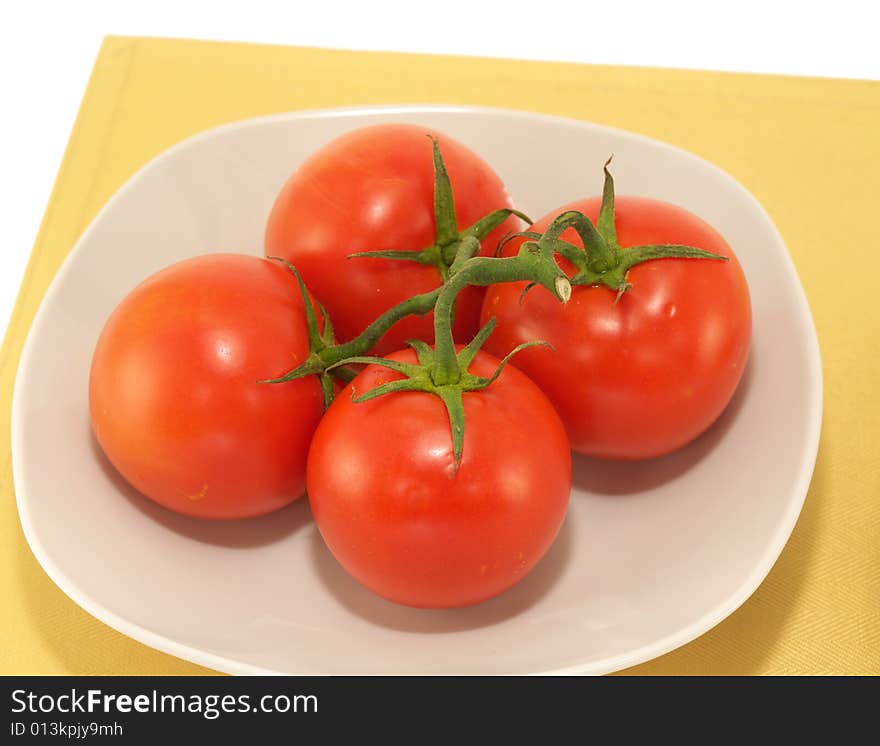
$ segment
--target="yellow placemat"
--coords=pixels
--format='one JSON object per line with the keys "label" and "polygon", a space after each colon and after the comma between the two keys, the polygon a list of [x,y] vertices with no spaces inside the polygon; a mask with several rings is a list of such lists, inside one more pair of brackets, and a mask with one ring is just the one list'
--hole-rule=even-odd
{"label": "yellow placemat", "polygon": [[819,458],[806,505],[791,539],[766,581],[741,609],[697,641],[630,672],[652,674],[880,673],[880,399],[871,388],[880,377],[880,314],[876,300],[880,269],[878,234],[880,182],[880,83],[870,82],[320,50],[174,40],[109,37],[102,46],[46,213],[0,355],[0,576],[2,583],[0,674],[192,674],[206,670],[152,650],[118,634],[79,609],[44,574],[27,547],[20,528],[13,496],[8,424],[14,375],[29,324],[55,271],[84,228],[115,190],[150,158],[188,135],[232,120],[299,109],[358,104],[429,102],[475,104],[532,110],[598,122],[638,132],[684,147],[725,168],[761,200],[785,237],[808,296],[818,329],[825,374],[825,416]]}

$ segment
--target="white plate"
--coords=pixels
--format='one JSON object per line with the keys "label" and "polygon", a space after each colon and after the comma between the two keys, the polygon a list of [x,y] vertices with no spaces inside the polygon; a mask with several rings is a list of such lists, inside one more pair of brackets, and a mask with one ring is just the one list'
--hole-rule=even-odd
{"label": "white plate", "polygon": [[[822,401],[819,349],[805,296],[780,235],[758,202],[726,173],[685,151],[632,134],[582,122],[503,110],[418,106],[306,112],[245,121],[206,132],[177,145],[144,167],[110,200],[76,245],[52,284],[30,331],[16,381],[12,421],[15,488],[23,529],[34,554],[52,579],[81,607],[124,634],[179,657],[230,673],[360,674],[604,673],[642,662],[690,641],[726,617],[754,591],[776,560],[795,523],[809,484],[818,444]],[[87,379],[92,349],[106,316],[134,285],[163,266],[189,256],[218,250],[260,253],[265,219],[279,187],[301,160],[324,142],[353,127],[388,121],[415,122],[440,129],[470,145],[499,171],[518,206],[536,217],[577,197],[601,192],[601,164],[613,152],[619,191],[656,197],[682,205],[718,228],[738,254],[750,284],[755,322],[751,360],[734,401],[714,427],[690,447],[669,457],[634,465],[576,459],[570,512],[555,545],[534,572],[512,590],[482,605],[461,610],[427,611],[395,606],[361,588],[343,572],[321,542],[304,500],[277,514],[248,522],[219,524],[188,519],[165,511],[128,488],[104,459],[91,436],[87,406]]]}

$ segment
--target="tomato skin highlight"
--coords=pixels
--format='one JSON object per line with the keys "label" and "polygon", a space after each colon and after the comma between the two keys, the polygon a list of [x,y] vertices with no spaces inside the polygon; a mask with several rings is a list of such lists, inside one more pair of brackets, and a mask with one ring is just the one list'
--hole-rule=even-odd
{"label": "tomato skin highlight", "polygon": [[[420,392],[397,393],[354,404],[351,389],[361,394],[400,375],[371,364],[335,400],[316,431],[308,461],[308,493],[313,515],[325,542],[340,564],[363,585],[392,602],[423,608],[457,607],[477,603],[503,592],[526,575],[549,549],[564,519],[571,485],[571,459],[564,428],[548,400],[522,373],[508,366],[488,389],[464,393],[465,441],[460,471],[453,475],[454,461],[449,418],[438,396]],[[493,357],[480,352],[469,367],[473,374],[489,376],[498,364]],[[415,363],[415,354],[409,349],[387,357]]]}
{"label": "tomato skin highlight", "polygon": [[307,447],[324,408],[320,386],[315,377],[279,384],[258,384],[258,380],[279,376],[308,356],[308,337],[301,297],[294,277],[282,265],[258,257],[216,253],[185,260],[152,275],[129,294],[109,316],[93,355],[89,386],[90,415],[95,436],[110,461],[131,485],[166,508],[192,516],[227,519],[255,516],[277,510],[304,494]]}
{"label": "tomato skin highlight", "polygon": [[[350,341],[383,312],[414,295],[435,290],[441,283],[440,271],[433,266],[381,258],[347,258],[351,253],[378,250],[419,251],[435,244],[434,181],[431,135],[438,138],[453,190],[458,227],[462,230],[494,210],[512,207],[509,195],[497,174],[479,156],[454,139],[426,127],[404,124],[368,126],[345,134],[322,147],[299,166],[280,191],[269,217],[265,238],[265,255],[283,257],[298,268],[311,292],[326,306],[340,341]],[[374,354],[383,355],[403,347],[409,339],[433,340],[433,313],[404,319],[389,330],[374,348]],[[454,334],[457,341],[468,342],[476,332],[484,289],[473,287],[459,294]],[[482,240],[482,255],[492,255],[501,237],[519,226],[519,220],[510,217]]]}
{"label": "tomato skin highlight", "polygon": [[[552,343],[555,353],[543,348],[528,349],[516,357],[513,364],[526,372],[553,402],[565,424],[573,450],[605,459],[635,460],[660,456],[682,447],[704,432],[727,406],[741,378],[747,361],[751,336],[751,314],[748,287],[738,260],[722,236],[705,222],[680,207],[648,198],[617,196],[615,208],[617,237],[622,247],[665,243],[690,245],[729,257],[728,263],[702,259],[663,258],[634,266],[627,277],[632,286],[615,304],[615,292],[605,287],[574,287],[570,301],[562,306],[540,287],[532,289],[520,305],[523,284],[493,285],[487,290],[480,323],[496,317],[498,325],[485,348],[498,356],[527,340],[542,339]],[[576,201],[540,219],[533,230],[542,231],[557,214],[570,209],[580,210],[596,223],[600,198]],[[562,237],[580,246],[575,231],[568,231]],[[520,240],[505,246],[504,254],[516,253]]]}

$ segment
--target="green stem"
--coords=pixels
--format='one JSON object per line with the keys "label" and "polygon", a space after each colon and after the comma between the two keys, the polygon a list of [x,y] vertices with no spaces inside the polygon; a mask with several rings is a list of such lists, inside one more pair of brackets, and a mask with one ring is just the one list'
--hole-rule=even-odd
{"label": "green stem", "polygon": [[505,258],[483,257],[476,256],[464,262],[453,276],[441,288],[434,310],[435,353],[431,376],[435,385],[440,386],[458,383],[462,373],[452,333],[453,307],[459,292],[467,286],[485,286],[504,282],[529,281],[542,285],[561,301],[567,301],[571,290],[569,282],[556,263],[552,253],[533,242],[525,242],[517,256]]}
{"label": "green stem", "polygon": [[[264,383],[282,383],[312,375],[320,376],[326,403],[332,398],[332,377],[347,383],[354,378],[356,372],[338,363],[342,361],[358,362],[354,358],[364,355],[372,349],[389,329],[402,319],[414,315],[422,316],[434,310],[442,291],[447,292],[439,316],[446,319],[439,326],[447,330],[434,339],[445,339],[444,335],[448,334],[448,341],[440,343],[441,348],[455,352],[451,332],[455,303],[458,292],[468,284],[488,285],[498,282],[521,279],[532,279],[531,273],[537,271],[543,278],[543,284],[562,299],[564,293],[570,294],[570,285],[552,258],[552,248],[539,249],[535,241],[524,245],[520,256],[503,260],[489,259],[473,256],[479,251],[480,243],[478,236],[465,236],[449,270],[450,276],[444,285],[432,291],[414,296],[389,309],[378,317],[354,339],[341,344],[335,344],[332,338],[332,326],[323,307],[319,306],[323,318],[324,334],[320,334],[316,315],[305,287],[295,268],[288,262],[281,260],[296,277],[304,300],[311,347],[310,355],[300,366],[277,378],[260,381]],[[451,282],[466,268],[469,274],[450,287]],[[448,375],[457,380],[456,366]],[[439,324],[435,318],[435,332]]]}
{"label": "green stem", "polygon": [[[358,336],[347,342],[325,348],[318,353],[319,357],[328,367],[344,359],[365,354],[376,345],[383,335],[396,323],[406,317],[412,315],[423,316],[433,310],[441,288],[429,292],[414,296],[389,309],[378,317]],[[335,371],[341,370],[336,367]]]}

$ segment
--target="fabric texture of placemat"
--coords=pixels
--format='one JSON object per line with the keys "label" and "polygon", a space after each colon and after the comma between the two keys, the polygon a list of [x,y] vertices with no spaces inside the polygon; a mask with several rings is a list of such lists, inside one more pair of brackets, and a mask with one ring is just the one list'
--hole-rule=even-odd
{"label": "fabric texture of placemat", "polygon": [[129,176],[154,156],[185,137],[220,124],[265,114],[335,106],[393,103],[453,103],[513,108],[571,117],[630,130],[686,148],[728,171],[762,201],[786,240],[811,306],[819,337],[825,384],[824,420],[818,460],[806,504],[792,536],[768,578],[739,610],[693,643],[627,672],[642,674],[880,674],[880,399],[874,390],[880,374],[880,317],[876,300],[880,266],[876,225],[880,196],[880,83],[872,82],[313,49],[108,36],[100,51],[35,245],[0,354],[0,573],[2,580],[0,674],[195,674],[206,670],[148,648],[116,632],[78,608],[47,577],[27,547],[18,519],[12,485],[9,420],[15,371],[30,322],[58,266],[98,210]]}

